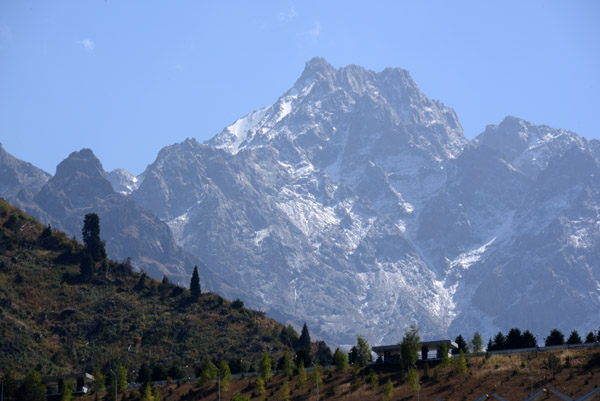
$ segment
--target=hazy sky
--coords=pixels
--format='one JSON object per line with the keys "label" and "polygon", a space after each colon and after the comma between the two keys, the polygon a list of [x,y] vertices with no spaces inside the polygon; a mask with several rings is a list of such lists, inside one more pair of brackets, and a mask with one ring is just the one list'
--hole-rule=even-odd
{"label": "hazy sky", "polygon": [[0,141],[8,152],[53,174],[57,164],[75,150],[91,147],[108,171],[121,166],[139,175],[162,147],[193,137],[203,142],[248,112],[271,104],[297,80],[307,60],[319,55],[336,67],[354,63],[379,72],[386,67],[407,68],[424,93],[455,109],[469,140],[484,130],[486,124],[497,124],[508,114],[535,122],[570,130],[591,138],[600,138],[600,1],[556,1],[274,1],[54,1],[0,0]]}

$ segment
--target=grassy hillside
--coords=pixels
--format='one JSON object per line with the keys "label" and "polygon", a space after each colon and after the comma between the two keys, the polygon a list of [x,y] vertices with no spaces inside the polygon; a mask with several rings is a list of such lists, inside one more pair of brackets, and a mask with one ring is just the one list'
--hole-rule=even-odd
{"label": "grassy hillside", "polygon": [[97,272],[92,280],[83,283],[79,276],[79,263],[82,246],[62,233],[48,228],[0,199],[0,367],[18,377],[33,368],[42,374],[91,371],[96,367],[115,366],[122,362],[131,372],[144,362],[151,366],[157,362],[168,368],[174,363],[190,373],[206,354],[214,360],[244,361],[245,366],[256,365],[263,351],[268,350],[275,360],[285,350],[291,350],[278,338],[283,326],[263,315],[223,299],[214,293],[202,294],[198,300],[193,300],[188,290],[173,285],[166,280],[156,281],[143,274],[133,273],[129,264],[109,261],[97,265]]}
{"label": "grassy hillside", "polygon": [[[419,373],[421,379],[420,400],[432,400],[436,397],[442,400],[474,400],[485,394],[491,395],[495,393],[509,400],[521,400],[530,395],[532,377],[534,393],[543,388],[557,390],[573,398],[583,395],[600,385],[600,346],[595,348],[534,353],[467,358],[467,371],[463,374],[457,373],[454,365],[444,368],[431,366],[429,370],[429,378],[423,378],[423,367]],[[392,400],[417,400],[416,392],[407,384],[406,375],[394,368],[375,365],[374,369],[378,377],[378,385],[372,388],[369,378],[370,367],[359,373],[337,373],[333,370],[325,370],[322,375],[323,381],[320,385],[320,399],[354,401],[385,400],[384,385],[389,380],[393,381]],[[256,377],[233,380],[229,389],[221,394],[221,400],[231,400],[236,392],[253,400],[283,400],[282,386],[287,381],[292,401],[316,400],[316,383],[308,373],[306,387],[299,386],[297,374],[290,380],[278,373],[270,381],[262,395],[258,393]],[[181,385],[159,386],[161,399],[167,401],[218,400],[217,384],[186,383]],[[129,389],[123,399],[141,400],[140,390]],[[554,370],[549,363],[549,355],[556,357],[559,363]],[[549,392],[541,399],[561,400]],[[91,401],[96,396],[90,394],[81,401]],[[438,379],[433,379],[436,369]]]}

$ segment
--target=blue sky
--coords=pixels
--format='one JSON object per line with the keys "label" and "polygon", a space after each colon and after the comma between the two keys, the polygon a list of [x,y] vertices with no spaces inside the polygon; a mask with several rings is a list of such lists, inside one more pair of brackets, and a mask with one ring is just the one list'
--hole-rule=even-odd
{"label": "blue sky", "polygon": [[162,147],[193,137],[203,142],[246,113],[271,104],[295,83],[306,61],[317,55],[337,67],[355,63],[378,72],[388,66],[407,69],[425,94],[455,108],[468,139],[482,132],[487,124],[498,124],[507,114],[571,131],[590,138],[600,138],[600,1],[286,1],[66,1],[0,0],[0,141],[8,152],[53,174],[56,165],[73,151],[85,147],[92,148],[107,170],[123,167],[139,175]]}

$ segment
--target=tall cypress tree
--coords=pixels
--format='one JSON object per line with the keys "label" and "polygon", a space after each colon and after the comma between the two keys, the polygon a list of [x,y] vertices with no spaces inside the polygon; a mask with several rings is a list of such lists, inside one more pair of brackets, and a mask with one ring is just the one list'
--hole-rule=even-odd
{"label": "tall cypress tree", "polygon": [[100,229],[99,216],[95,213],[90,213],[85,215],[84,220],[84,225],[82,229],[82,235],[86,251],[91,257],[94,262],[98,262],[106,258],[105,243],[100,238]]}
{"label": "tall cypress tree", "polygon": [[201,290],[199,278],[198,269],[195,265],[194,269],[190,283],[190,290],[193,298],[196,299],[201,295]]}

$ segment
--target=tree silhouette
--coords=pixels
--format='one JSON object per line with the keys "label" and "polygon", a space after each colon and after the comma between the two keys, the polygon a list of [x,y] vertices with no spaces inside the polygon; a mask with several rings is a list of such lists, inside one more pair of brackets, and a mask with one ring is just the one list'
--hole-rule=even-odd
{"label": "tree silhouette", "polygon": [[201,290],[199,278],[198,269],[195,265],[194,269],[190,283],[190,288],[191,294],[194,299],[197,299],[201,294]]}
{"label": "tree silhouette", "polygon": [[96,213],[90,213],[85,215],[84,220],[84,225],[82,229],[82,235],[85,247],[85,250],[90,256],[94,262],[98,262],[106,258],[105,243],[100,238],[100,227],[99,218]]}

